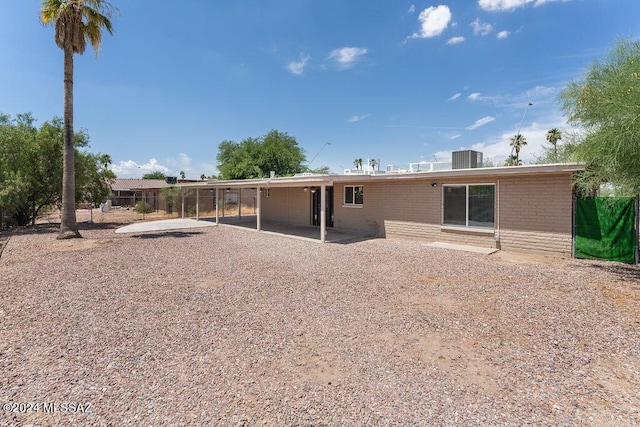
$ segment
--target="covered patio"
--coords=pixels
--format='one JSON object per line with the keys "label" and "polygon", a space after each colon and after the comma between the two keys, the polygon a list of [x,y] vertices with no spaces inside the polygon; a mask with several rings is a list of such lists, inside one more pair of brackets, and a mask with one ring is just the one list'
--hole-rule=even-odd
{"label": "covered patio", "polygon": [[[339,232],[332,230],[328,233],[326,213],[328,201],[326,195],[326,189],[332,186],[336,176],[320,175],[312,175],[310,176],[296,176],[292,177],[229,181],[210,181],[199,183],[189,183],[178,185],[182,188],[195,191],[196,199],[195,219],[213,221],[217,224],[240,227],[255,230],[259,232],[272,233],[309,239],[318,240],[323,243],[328,242],[343,242],[356,239],[361,239],[366,236],[352,233]],[[275,188],[298,188],[305,191],[319,192],[319,217],[317,226],[304,226],[262,219],[262,197],[268,197],[269,191]],[[239,210],[238,216],[222,216],[219,201],[224,191],[240,191],[244,189],[251,189],[256,191],[256,198],[255,215],[241,215]],[[198,207],[201,195],[200,190],[213,190],[215,194],[215,215],[211,217],[201,217]],[[183,218],[184,216],[184,199],[183,201]]]}
{"label": "covered patio", "polygon": [[[318,234],[319,227],[313,226],[301,226],[266,220],[262,220],[261,225],[260,232],[267,234],[281,235],[287,237],[308,240],[320,241]],[[331,229],[325,231],[325,238],[323,243],[346,243],[368,239],[373,237],[357,233],[338,231]],[[218,225],[234,227],[256,231],[257,229],[257,215],[250,215],[239,217],[226,217],[218,219]],[[200,218],[200,220],[207,221],[215,221],[215,218]]]}

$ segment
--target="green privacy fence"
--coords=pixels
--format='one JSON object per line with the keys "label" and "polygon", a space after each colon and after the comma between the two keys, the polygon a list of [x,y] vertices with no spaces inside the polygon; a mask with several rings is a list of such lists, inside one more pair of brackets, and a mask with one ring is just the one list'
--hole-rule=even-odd
{"label": "green privacy fence", "polygon": [[575,200],[574,254],[575,258],[593,259],[624,262],[629,263],[636,263],[638,254],[638,199],[618,197],[614,198],[608,197],[595,197],[593,198],[580,198]]}

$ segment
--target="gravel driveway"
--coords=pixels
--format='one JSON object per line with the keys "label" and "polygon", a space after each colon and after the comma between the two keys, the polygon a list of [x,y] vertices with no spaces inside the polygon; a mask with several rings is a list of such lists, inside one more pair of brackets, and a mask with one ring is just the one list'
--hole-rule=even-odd
{"label": "gravel driveway", "polygon": [[0,401],[3,405],[0,425],[423,425],[640,425],[640,267],[500,253],[490,256],[428,247],[422,242],[378,239],[346,244],[322,244],[224,227],[140,235],[116,235],[110,225],[99,225],[83,230],[83,240],[55,241],[56,228],[14,234],[0,259]]}

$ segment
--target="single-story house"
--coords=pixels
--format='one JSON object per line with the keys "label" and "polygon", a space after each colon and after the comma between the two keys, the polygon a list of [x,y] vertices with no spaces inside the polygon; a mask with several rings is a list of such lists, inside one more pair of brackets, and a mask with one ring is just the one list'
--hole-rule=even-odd
{"label": "single-story house", "polygon": [[[182,215],[186,212],[190,215],[195,215],[201,212],[212,212],[215,208],[215,194],[213,188],[208,185],[209,193],[198,190],[197,195],[195,189],[203,189],[203,184],[209,184],[205,181],[185,180],[178,180],[174,183],[159,179],[117,178],[111,182],[112,195],[107,199],[113,207],[133,208],[140,200],[144,200],[154,211],[164,211],[168,213],[182,212]],[[232,207],[244,204],[255,204],[255,191],[237,191],[223,191],[220,200],[223,207]],[[182,189],[179,200],[168,202],[163,194],[163,189],[173,187]]]}
{"label": "single-story house", "polygon": [[315,175],[244,180],[202,182],[195,184],[184,183],[180,186],[194,189],[197,197],[205,190],[214,190],[216,196],[228,190],[255,189],[258,196],[256,200],[256,229],[260,230],[262,220],[298,226],[318,226],[320,240],[324,242],[327,229],[387,238],[406,238],[467,244],[500,249],[530,250],[572,254],[573,195],[572,176],[584,167],[579,164],[551,164],[485,168],[473,168],[403,173],[332,175]]}
{"label": "single-story house", "polygon": [[151,206],[155,210],[166,210],[166,205],[160,196],[161,188],[166,188],[172,186],[164,180],[160,179],[145,179],[135,178],[127,179],[117,178],[111,182],[112,195],[109,199],[111,202],[112,206],[134,207],[138,201],[143,200]]}

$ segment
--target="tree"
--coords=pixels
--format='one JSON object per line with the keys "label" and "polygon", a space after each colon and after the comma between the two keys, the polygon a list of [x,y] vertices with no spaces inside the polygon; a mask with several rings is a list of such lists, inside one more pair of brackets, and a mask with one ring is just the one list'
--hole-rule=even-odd
{"label": "tree", "polygon": [[[29,114],[18,114],[14,120],[7,116],[0,116],[0,209],[18,225],[34,224],[39,213],[61,202],[62,194],[64,128],[63,120],[59,118],[43,123],[38,129],[35,125],[35,119]],[[85,201],[104,200],[111,192],[109,181],[116,176],[108,169],[111,159],[108,155],[89,153],[78,149],[88,147],[89,136],[82,131],[74,134],[75,157],[77,166],[75,170],[75,201]]]}
{"label": "tree", "polygon": [[91,44],[97,57],[101,43],[103,29],[112,34],[112,25],[110,21],[113,12],[118,11],[111,4],[103,0],[42,0],[42,7],[40,15],[41,22],[45,25],[55,26],[54,37],[57,46],[64,51],[64,131],[61,224],[58,239],[77,238],[81,237],[77,227],[75,209],[75,160],[73,116],[73,54],[84,54],[87,42]]}
{"label": "tree", "polygon": [[377,161],[373,158],[369,160],[369,164],[374,172],[377,165]]}
{"label": "tree", "polygon": [[320,166],[320,167],[309,169],[311,168],[306,167],[303,171],[312,174],[316,174],[323,175],[330,174],[330,170],[329,166]]}
{"label": "tree", "polygon": [[142,179],[152,180],[150,179],[161,180],[166,180],[166,176],[163,172],[159,171],[155,171],[142,175]]}
{"label": "tree", "polygon": [[510,146],[514,147],[516,153],[515,156],[515,160],[514,165],[520,165],[522,164],[519,158],[519,153],[522,146],[526,146],[527,144],[526,138],[522,135],[518,134],[511,138],[510,142]]}
{"label": "tree", "polygon": [[562,140],[562,135],[561,131],[556,128],[552,128],[554,129],[549,130],[546,135],[546,139],[552,146],[554,155],[553,162],[556,163],[558,162],[557,147],[557,143],[561,138]]}
{"label": "tree", "polygon": [[353,163],[357,170],[360,170],[362,167],[363,163],[363,159],[361,158],[356,158]]}
{"label": "tree", "polygon": [[268,177],[273,170],[278,176],[290,176],[305,170],[303,163],[306,159],[295,138],[283,132],[273,130],[263,137],[257,138],[247,138],[239,143],[226,140],[219,143],[217,159],[221,179],[247,179]]}
{"label": "tree", "polygon": [[206,181],[207,177],[204,173],[202,175],[201,173],[200,179],[204,181],[205,179]]}
{"label": "tree", "polygon": [[98,203],[106,200],[111,194],[111,184],[117,176],[108,168],[112,161],[108,154],[95,154],[87,152],[76,152],[76,201],[84,201],[92,203]]}
{"label": "tree", "polygon": [[171,186],[160,189],[160,193],[165,200],[166,203],[167,213],[173,213],[173,208],[181,199],[181,189],[175,186]]}
{"label": "tree", "polygon": [[582,140],[583,136],[575,132],[563,132],[561,136],[565,142],[562,144],[557,143],[554,145],[546,145],[542,147],[542,151],[534,155],[536,164],[564,163],[577,161],[575,154],[577,145]]}
{"label": "tree", "polygon": [[262,140],[262,156],[261,169],[267,177],[270,171],[275,171],[278,176],[290,176],[303,171],[303,164],[306,160],[303,150],[299,147],[296,139],[286,133],[275,130],[271,130]]}
{"label": "tree", "polygon": [[187,177],[186,176],[185,172],[181,170],[179,173],[182,180],[183,180]]}
{"label": "tree", "polygon": [[567,115],[569,123],[584,129],[584,137],[576,147],[576,158],[585,163],[585,175],[591,179],[578,184],[586,190],[607,181],[615,186],[618,194],[637,196],[640,192],[640,101],[640,41],[628,40],[623,39],[610,51],[604,60],[593,62],[583,81],[570,83],[560,95],[563,110]]}
{"label": "tree", "polygon": [[486,158],[483,160],[482,167],[485,168],[495,167],[495,165],[492,159],[488,158]]}
{"label": "tree", "polygon": [[522,165],[522,161],[515,155],[511,155],[505,160],[504,165],[505,166],[517,166]]}

